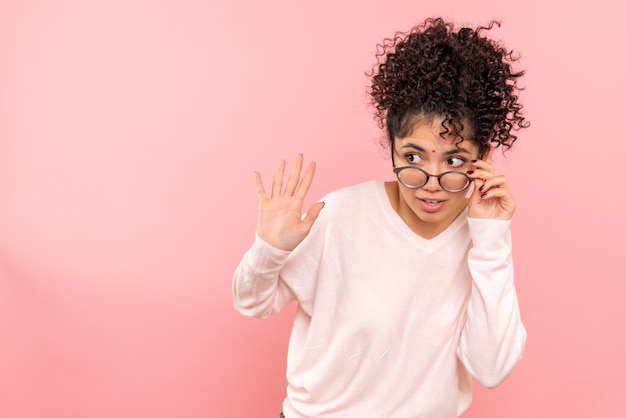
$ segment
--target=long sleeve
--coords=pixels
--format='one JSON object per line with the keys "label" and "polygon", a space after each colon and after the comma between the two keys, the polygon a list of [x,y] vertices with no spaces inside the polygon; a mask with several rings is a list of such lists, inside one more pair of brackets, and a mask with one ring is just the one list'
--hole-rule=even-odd
{"label": "long sleeve", "polygon": [[279,275],[280,271],[285,264],[290,253],[272,247],[256,235],[252,246],[244,255],[235,271],[233,279],[233,294],[235,309],[243,315],[262,318],[277,312],[293,299],[293,295],[288,288],[280,283]]}
{"label": "long sleeve", "polygon": [[521,321],[517,297],[514,285],[514,275],[511,251],[510,221],[468,218],[472,247],[469,252],[468,263],[472,278],[472,289],[467,311],[467,318],[460,340],[458,355],[469,373],[482,385],[489,388],[495,387],[504,381],[520,361],[526,341],[526,332]]}
{"label": "long sleeve", "polygon": [[233,280],[233,292],[236,309],[244,315],[262,317],[275,313],[292,301],[297,301],[287,360],[287,395],[282,409],[287,417],[458,417],[471,403],[471,375],[485,386],[495,386],[505,378],[519,361],[524,346],[525,332],[520,321],[514,286],[508,222],[470,219],[463,213],[443,232],[428,241],[414,233],[392,208],[383,182],[369,182],[332,192],[324,198],[325,206],[310,233],[291,253],[280,251],[257,238],[236,269]]}

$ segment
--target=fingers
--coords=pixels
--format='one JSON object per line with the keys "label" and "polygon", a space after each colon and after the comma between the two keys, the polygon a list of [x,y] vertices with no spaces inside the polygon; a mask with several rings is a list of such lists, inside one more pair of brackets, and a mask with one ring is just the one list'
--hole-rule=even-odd
{"label": "fingers", "polygon": [[285,194],[293,195],[300,180],[300,176],[303,160],[303,154],[297,154],[296,158],[292,167],[291,171],[285,190]]}
{"label": "fingers", "polygon": [[306,169],[299,186],[296,195],[299,199],[304,200],[307,194],[312,183],[316,167],[316,165],[314,162],[310,162]]}
{"label": "fingers", "polygon": [[474,190],[470,198],[469,204],[474,213],[482,215],[477,217],[487,217],[501,219],[510,219],[515,210],[516,205],[510,190],[508,179],[503,175],[496,175],[492,164],[479,160],[472,161],[473,169],[467,172],[468,176],[474,180]]}
{"label": "fingers", "polygon": [[511,194],[508,190],[501,188],[494,188],[488,191],[482,192],[480,198],[484,200],[491,199],[497,199],[501,200],[503,204],[508,205],[513,205],[514,201]]}
{"label": "fingers", "polygon": [[[302,178],[301,176],[303,161],[303,155],[299,153],[296,157],[283,192],[283,186],[286,164],[285,160],[280,160],[274,174],[271,197],[276,197],[284,194],[290,196],[294,195],[303,199],[306,195],[311,185],[315,170],[315,162],[310,162]],[[255,182],[257,194],[260,200],[267,197],[264,187],[261,181],[261,177],[259,173],[255,171]]]}
{"label": "fingers", "polygon": [[473,160],[472,163],[473,166],[471,170],[467,171],[468,176],[474,179],[477,179],[483,181],[490,177],[494,175],[494,170],[493,166],[489,163],[485,161],[479,160]]}
{"label": "fingers", "polygon": [[475,169],[467,171],[467,175],[474,180],[474,185],[475,187],[474,194],[477,194],[483,198],[485,198],[485,193],[495,188],[499,188],[508,189],[508,182],[505,176],[495,174],[493,165],[487,162],[480,160],[474,160],[472,163]]}
{"label": "fingers", "polygon": [[254,173],[256,191],[259,201],[257,224],[257,234],[272,246],[285,250],[292,250],[306,237],[321,211],[323,203],[319,202],[313,205],[302,219],[302,206],[311,185],[315,170],[315,164],[311,161],[302,174],[303,158],[301,154],[296,157],[288,177],[285,179],[286,160],[281,160],[277,166],[271,188],[271,196],[267,196],[267,193],[263,185],[261,176],[258,171]]}
{"label": "fingers", "polygon": [[499,176],[494,176],[484,180],[482,185],[478,189],[481,194],[481,197],[486,194],[488,195],[495,190],[500,190],[508,192],[509,188],[509,184],[507,178],[502,175],[497,175]]}
{"label": "fingers", "polygon": [[285,160],[281,160],[278,165],[276,169],[273,181],[272,188],[272,197],[281,195],[284,173],[286,162]]}
{"label": "fingers", "polygon": [[256,171],[254,173],[254,179],[256,192],[259,202],[267,198],[264,186],[263,185],[260,173]]}

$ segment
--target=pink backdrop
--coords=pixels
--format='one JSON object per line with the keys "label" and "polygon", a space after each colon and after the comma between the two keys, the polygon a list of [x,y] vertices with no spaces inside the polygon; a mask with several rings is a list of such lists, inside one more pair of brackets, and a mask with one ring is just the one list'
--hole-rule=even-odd
{"label": "pink backdrop", "polygon": [[518,293],[529,336],[526,354],[519,368],[502,387],[488,391],[476,387],[475,402],[466,417],[624,417],[626,276],[623,269],[626,203],[623,181],[626,150],[624,128],[624,13],[618,1],[534,0],[524,3],[496,0],[419,2],[406,0],[343,2],[152,0],[78,1],[0,0],[0,418],[277,417],[283,397],[286,347],[293,308],[265,321],[243,318],[233,311],[230,289],[232,270],[252,240],[257,210],[251,172],[259,168],[268,178],[279,158],[291,158],[297,151],[319,163],[311,200],[341,186],[373,178],[390,179],[388,159],[376,142],[380,135],[365,104],[366,72],[374,61],[375,44],[398,29],[405,30],[424,17],[438,13],[461,22],[481,24],[500,17],[504,26],[493,34],[521,52],[528,72],[523,100],[533,124],[499,168],[511,178],[519,205],[514,225]]}

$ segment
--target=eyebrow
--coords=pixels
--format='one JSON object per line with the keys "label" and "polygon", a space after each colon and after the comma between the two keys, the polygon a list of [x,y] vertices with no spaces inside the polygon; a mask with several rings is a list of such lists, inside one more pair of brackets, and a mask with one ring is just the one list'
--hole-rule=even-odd
{"label": "eyebrow", "polygon": [[[460,153],[472,154],[469,150],[460,147],[456,147],[456,148],[444,152],[442,155],[447,156]],[[412,143],[407,143],[402,146],[402,148],[412,148],[417,150],[423,153],[426,153],[426,150],[422,147],[416,144]]]}

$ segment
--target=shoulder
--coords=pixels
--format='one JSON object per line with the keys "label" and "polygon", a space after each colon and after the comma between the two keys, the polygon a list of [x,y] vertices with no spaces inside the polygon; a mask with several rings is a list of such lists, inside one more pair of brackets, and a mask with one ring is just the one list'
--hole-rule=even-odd
{"label": "shoulder", "polygon": [[381,191],[384,193],[384,186],[383,182],[377,181],[370,181],[341,188],[329,193],[321,199],[325,205],[321,214],[334,219],[347,216],[354,217],[359,213],[365,212],[370,213],[380,206],[379,204]]}
{"label": "shoulder", "polygon": [[358,224],[360,220],[366,219],[379,218],[384,209],[385,190],[383,181],[370,181],[354,185],[348,186],[329,193],[321,199],[325,204],[316,223],[325,226],[333,225],[338,228],[343,228],[352,225]]}
{"label": "shoulder", "polygon": [[367,182],[361,183],[342,188],[329,193],[322,199],[326,205],[336,206],[346,204],[355,204],[364,201],[370,201],[375,198],[377,198],[384,186],[382,181],[369,181]]}
{"label": "shoulder", "polygon": [[324,206],[312,227],[309,234],[302,243],[298,245],[291,255],[291,259],[296,259],[302,257],[307,257],[313,260],[319,260],[324,247],[329,243],[329,237],[333,237],[330,241],[336,241],[337,237],[344,236],[347,230],[352,230],[354,226],[359,224],[366,214],[372,212],[372,208],[377,206],[366,203],[378,199],[379,189],[385,190],[383,182],[375,181],[370,181],[341,188],[326,194],[320,201],[324,202]]}

